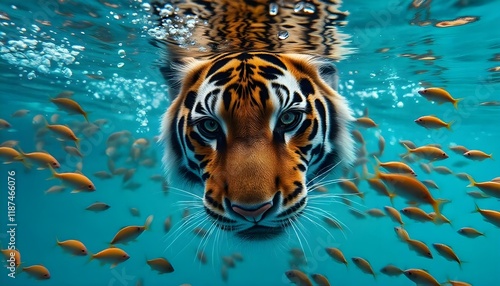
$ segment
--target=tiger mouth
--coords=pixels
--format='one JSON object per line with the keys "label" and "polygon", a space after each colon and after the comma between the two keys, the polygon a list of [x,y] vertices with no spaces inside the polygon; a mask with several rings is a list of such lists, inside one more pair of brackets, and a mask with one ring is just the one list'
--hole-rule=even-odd
{"label": "tiger mouth", "polygon": [[[306,196],[287,209],[278,213],[278,205],[282,203],[280,198],[281,194],[278,192],[272,200],[272,207],[264,214],[260,220],[256,221],[248,221],[238,215],[234,214],[230,207],[228,207],[229,201],[226,199],[223,205],[225,205],[224,209],[228,210],[232,217],[227,217],[224,215],[218,214],[205,206],[205,210],[208,216],[215,220],[218,227],[224,230],[234,232],[237,237],[244,240],[256,241],[257,240],[269,240],[277,237],[284,233],[285,229],[302,214],[302,213],[307,201]],[[242,229],[241,220],[242,221],[253,224]],[[238,220],[232,219],[237,218]]]}

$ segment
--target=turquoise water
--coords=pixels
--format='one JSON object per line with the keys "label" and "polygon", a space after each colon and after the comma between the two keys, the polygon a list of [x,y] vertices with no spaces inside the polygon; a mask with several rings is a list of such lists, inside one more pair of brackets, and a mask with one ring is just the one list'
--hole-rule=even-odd
{"label": "turquoise water", "polygon": [[[51,176],[48,170],[27,170],[19,163],[0,165],[1,187],[0,214],[2,250],[7,244],[7,171],[16,171],[16,246],[21,252],[22,267],[41,264],[49,269],[51,277],[49,281],[36,281],[23,272],[10,279],[7,269],[1,269],[0,285],[134,285],[140,281],[145,285],[291,285],[284,273],[290,269],[290,249],[302,247],[308,262],[299,268],[308,274],[319,273],[328,277],[332,285],[415,285],[407,277],[387,277],[378,270],[390,263],[403,269],[416,268],[427,269],[440,283],[450,279],[466,281],[474,285],[494,285],[500,283],[500,230],[473,211],[475,202],[483,209],[500,210],[498,198],[474,199],[466,194],[468,183],[452,175],[423,172],[418,162],[411,164],[421,180],[430,179],[437,183],[439,190],[431,190],[434,196],[451,200],[442,210],[453,224],[418,223],[404,217],[405,227],[411,237],[423,241],[432,248],[433,260],[418,256],[396,237],[393,228],[398,225],[387,218],[355,218],[343,204],[325,200],[317,206],[331,212],[345,224],[344,232],[329,227],[318,217],[319,226],[303,218],[298,235],[292,230],[278,240],[254,243],[237,241],[230,233],[221,232],[204,240],[193,234],[192,228],[210,226],[206,220],[183,226],[182,213],[189,206],[192,214],[200,210],[201,202],[174,189],[163,191],[161,184],[150,179],[150,175],[161,174],[160,156],[163,150],[152,140],[158,133],[160,117],[169,104],[164,81],[159,71],[159,59],[163,52],[149,43],[152,38],[147,31],[154,26],[140,2],[8,1],[0,3],[0,80],[1,100],[0,117],[12,124],[11,128],[0,130],[0,141],[17,140],[25,152],[35,151],[37,140],[32,122],[34,116],[40,114],[48,118],[59,113],[59,122],[75,127],[84,117],[59,111],[49,100],[64,90],[74,91],[73,98],[89,112],[89,120],[107,119],[107,123],[94,133],[80,132],[83,159],[65,154],[60,142],[48,136],[42,137],[44,148],[59,160],[63,172],[76,171],[78,162],[83,161],[82,171],[95,183],[96,193],[73,193],[43,194],[58,181],[45,179]],[[387,143],[381,161],[397,160],[405,150],[397,141],[410,140],[419,146],[431,143],[440,143],[451,158],[433,164],[448,167],[456,173],[466,172],[479,181],[487,181],[500,175],[500,124],[500,106],[482,106],[481,102],[500,101],[500,39],[496,32],[500,27],[496,12],[500,7],[497,1],[414,1],[416,9],[410,1],[357,1],[342,3],[342,9],[350,12],[347,25],[339,29],[346,35],[352,52],[337,64],[340,74],[340,92],[348,98],[358,117],[366,107],[379,128],[362,130],[369,153],[378,150],[378,136],[382,135]],[[139,166],[129,182],[122,183],[122,175],[105,180],[94,177],[95,172],[107,170],[106,140],[110,134],[127,129],[132,139],[145,138],[150,141],[147,156],[158,160],[153,167]],[[120,245],[131,258],[112,269],[86,257],[72,256],[56,246],[56,240],[79,239],[92,254],[104,249],[122,226],[143,225],[149,214],[154,216],[151,228],[128,245]],[[456,111],[450,104],[436,105],[419,96],[417,90],[432,86],[443,87],[456,98],[464,98]],[[353,206],[361,212],[390,205],[388,198],[378,196],[363,180],[358,187],[367,194],[364,201],[354,198]],[[427,131],[413,122],[418,117],[432,114],[454,123],[451,130]],[[470,161],[447,149],[452,143],[494,154],[494,160]],[[432,247],[432,243],[450,244],[463,262],[462,268],[440,256]],[[146,264],[146,259],[166,257],[176,270],[172,273],[159,275]],[[435,22],[467,16],[480,17],[475,22],[460,26],[444,28],[434,27]],[[228,279],[224,282],[221,275],[222,257],[239,253],[245,258],[227,271]],[[376,280],[355,267],[350,259],[357,256],[368,259],[377,273]],[[324,247],[339,247],[350,262],[347,268],[325,255]],[[456,231],[465,225],[476,228],[487,236],[473,239],[460,236]],[[96,201],[103,201],[112,207],[101,213],[88,212],[84,208]],[[119,150],[123,157],[115,160],[117,167],[132,168],[126,161],[128,150]],[[200,248],[207,255],[207,264],[201,264],[195,255]],[[173,228],[166,234],[162,223],[171,215]],[[19,108],[31,110],[25,117],[10,117]],[[395,198],[393,207],[401,209],[407,206],[403,199]],[[124,188],[130,181],[141,185],[135,190]],[[140,211],[139,217],[132,216],[129,210],[132,206]],[[342,193],[339,187],[329,186],[330,193]],[[46,55],[52,55],[49,67]]]}

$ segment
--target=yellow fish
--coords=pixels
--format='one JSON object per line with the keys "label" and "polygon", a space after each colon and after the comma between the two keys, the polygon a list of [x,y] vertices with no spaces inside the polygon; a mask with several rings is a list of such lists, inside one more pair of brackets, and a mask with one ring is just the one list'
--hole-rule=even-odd
{"label": "yellow fish", "polygon": [[110,268],[115,268],[118,264],[123,262],[129,259],[130,257],[125,251],[119,248],[114,247],[110,247],[90,256],[89,262],[95,259],[99,260],[101,264],[102,265],[106,263],[110,263],[111,264]]}
{"label": "yellow fish", "polygon": [[55,169],[60,168],[60,164],[51,154],[43,152],[38,152],[24,153],[22,151],[18,152],[20,153],[19,158],[15,158],[18,160],[24,159],[28,159],[27,161],[39,166],[38,169],[41,170],[45,169],[48,165]]}
{"label": "yellow fish", "polygon": [[443,160],[448,158],[449,157],[444,151],[439,148],[431,146],[425,146],[414,148],[412,149],[405,145],[404,145],[407,150],[407,153],[403,156],[405,157],[410,156],[408,155],[413,154],[421,158],[431,161]]}
{"label": "yellow fish", "polygon": [[483,216],[484,220],[489,222],[500,228],[500,212],[498,211],[491,210],[481,209],[476,204],[475,206],[475,210],[472,212],[478,212]]}
{"label": "yellow fish", "polygon": [[404,228],[400,227],[394,227],[396,234],[401,241],[406,242],[411,239],[408,233]]}
{"label": "yellow fish", "polygon": [[69,114],[79,114],[83,115],[87,122],[89,122],[87,115],[88,113],[84,111],[80,105],[75,101],[69,98],[51,98],[50,101],[56,105],[60,110],[64,110],[65,111]]}
{"label": "yellow fish", "polygon": [[459,265],[461,269],[462,266],[462,262],[458,257],[450,246],[444,244],[438,243],[434,243],[433,245],[437,252],[446,259],[452,261],[456,261]]}
{"label": "yellow fish", "polygon": [[406,164],[401,162],[395,161],[385,162],[381,162],[375,155],[374,157],[377,163],[377,165],[385,169],[390,172],[395,173],[412,174],[410,175],[416,176],[416,175],[413,169]]}
{"label": "yellow fish", "polygon": [[468,178],[470,182],[470,184],[466,187],[473,187],[473,186],[478,188],[483,192],[488,195],[493,197],[500,198],[500,182],[491,181],[481,182],[475,182],[473,178],[469,175]]}
{"label": "yellow fish", "polygon": [[8,265],[11,261],[12,263],[12,258],[10,257],[13,257],[13,261],[16,268],[21,264],[21,256],[20,252],[16,249],[11,249],[13,250],[7,249],[1,249],[0,251],[3,255]]}
{"label": "yellow fish", "polygon": [[392,207],[388,206],[384,206],[384,209],[387,214],[393,221],[398,223],[402,225],[404,224],[404,223],[400,214],[397,210]]}
{"label": "yellow fish", "polygon": [[458,233],[469,238],[475,238],[479,236],[485,236],[485,234],[473,228],[469,227],[463,227],[457,231]]}
{"label": "yellow fish", "polygon": [[70,193],[77,193],[82,191],[91,192],[95,191],[95,187],[91,180],[85,176],[81,174],[77,173],[57,173],[49,164],[49,168],[52,173],[52,177],[47,179],[52,179],[56,178],[61,180],[63,184],[64,184],[73,188],[73,191]]}
{"label": "yellow fish", "polygon": [[420,222],[424,222],[433,221],[432,217],[424,211],[422,209],[415,207],[406,207],[401,210],[401,214],[402,213],[409,218]]}
{"label": "yellow fish", "polygon": [[151,267],[151,269],[159,272],[159,274],[171,273],[174,272],[174,269],[170,262],[164,258],[154,258],[156,259],[147,260],[147,264]]}
{"label": "yellow fish", "polygon": [[144,226],[127,226],[119,230],[110,243],[111,245],[119,243],[126,244],[131,241],[134,240],[141,234],[146,230],[148,230],[153,219],[153,215],[149,215],[151,216],[148,216],[145,222]]}
{"label": "yellow fish", "polygon": [[5,162],[2,164],[9,164],[15,161],[18,161],[22,163],[28,168],[31,166],[26,162],[25,158],[21,156],[20,152],[11,147],[0,147],[0,158]]}
{"label": "yellow fish", "polygon": [[458,102],[462,101],[464,99],[462,98],[456,99],[452,97],[450,93],[443,89],[442,88],[432,87],[433,88],[428,88],[418,91],[418,93],[428,100],[433,101],[439,104],[439,105],[445,103],[452,103],[455,108],[458,109]]}
{"label": "yellow fish", "polygon": [[433,256],[430,250],[426,244],[421,241],[412,239],[410,239],[407,241],[409,249],[414,251],[419,255],[428,258],[432,259],[434,257]]}

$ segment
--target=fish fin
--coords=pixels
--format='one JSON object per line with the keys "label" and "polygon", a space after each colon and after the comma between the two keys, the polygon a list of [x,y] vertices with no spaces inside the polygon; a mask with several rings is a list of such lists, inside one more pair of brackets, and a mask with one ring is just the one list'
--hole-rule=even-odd
{"label": "fish fin", "polygon": [[402,143],[403,147],[404,146],[407,151],[408,152],[404,154],[401,158],[403,159],[411,154],[411,150],[413,150],[406,145],[407,144]]}
{"label": "fish fin", "polygon": [[3,162],[3,164],[11,164],[13,162],[11,161],[5,161],[7,162]]}
{"label": "fish fin", "polygon": [[453,106],[456,108],[454,109],[458,109],[458,103],[464,99],[465,98],[457,98],[459,99],[455,99],[453,103]]}
{"label": "fish fin", "polygon": [[469,179],[470,183],[467,187],[472,187],[476,185],[476,183],[472,177],[473,176],[471,176],[467,174],[467,178]]}
{"label": "fish fin", "polygon": [[36,168],[36,170],[43,170],[47,169],[43,167],[40,167]]}
{"label": "fish fin", "polygon": [[441,210],[443,206],[444,203],[451,202],[450,200],[442,199],[436,199],[433,205],[434,210],[437,216],[441,217]]}
{"label": "fish fin", "polygon": [[378,166],[382,165],[381,164],[381,161],[379,160],[375,154],[373,154],[373,156]]}
{"label": "fish fin", "polygon": [[82,190],[75,189],[70,192],[71,193],[80,193],[81,191]]}
{"label": "fish fin", "polygon": [[87,264],[91,262],[94,258],[94,256],[89,250],[88,253],[89,257],[85,264]]}
{"label": "fish fin", "polygon": [[115,267],[119,264],[117,263],[113,263],[112,265],[111,263],[110,269],[116,268]]}
{"label": "fish fin", "polygon": [[397,195],[393,193],[389,193],[389,197],[391,204],[391,206],[394,206],[394,202],[393,201],[394,199]]}
{"label": "fish fin", "polygon": [[84,113],[82,114],[87,122],[88,123],[90,123],[89,118],[88,120],[88,115],[92,113],[93,112],[88,111],[84,111]]}
{"label": "fish fin", "polygon": [[368,107],[365,107],[364,111],[363,112],[363,117],[368,117],[369,115]]}
{"label": "fish fin", "polygon": [[75,145],[78,151],[80,151],[80,139],[78,138],[76,138],[75,143]]}
{"label": "fish fin", "polygon": [[490,159],[494,160],[492,152],[491,154],[490,152],[489,157]]}

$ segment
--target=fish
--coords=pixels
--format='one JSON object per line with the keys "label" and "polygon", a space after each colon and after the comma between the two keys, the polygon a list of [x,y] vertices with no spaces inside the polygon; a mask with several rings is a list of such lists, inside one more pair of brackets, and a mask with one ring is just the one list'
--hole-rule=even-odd
{"label": "fish", "polygon": [[424,163],[420,162],[419,165],[423,171],[427,174],[430,174],[432,170],[431,167],[431,165],[429,164]]}
{"label": "fish", "polygon": [[466,282],[459,281],[455,280],[450,280],[448,279],[446,283],[450,284],[452,286],[472,286],[472,285]]}
{"label": "fish", "polygon": [[464,172],[459,172],[461,173],[456,173],[455,176],[461,180],[468,181],[469,181],[468,176],[470,175]]}
{"label": "fish", "polygon": [[313,286],[312,282],[310,280],[307,276],[306,274],[299,270],[293,269],[294,270],[289,270],[285,272],[286,277],[293,283],[297,285],[298,286]]}
{"label": "fish", "polygon": [[14,158],[17,160],[22,160],[23,159],[33,164],[38,166],[37,170],[42,170],[46,168],[50,165],[51,167],[55,169],[60,168],[60,164],[51,154],[44,152],[38,152],[24,153],[20,149],[19,154],[20,158]]}
{"label": "fish", "polygon": [[25,158],[21,156],[20,152],[15,149],[11,147],[0,147],[0,158],[3,160],[3,164],[9,164],[13,162],[20,162],[25,165],[25,167],[29,168],[31,167],[29,163],[25,160]]}
{"label": "fish", "polygon": [[242,254],[238,252],[236,252],[231,255],[235,260],[240,262],[244,260],[244,258]]}
{"label": "fish", "polygon": [[71,240],[59,241],[56,237],[56,244],[61,247],[64,251],[68,252],[73,255],[80,256],[86,256],[87,254],[87,249],[84,244],[80,241],[76,240]]}
{"label": "fish", "polygon": [[426,244],[421,241],[413,239],[408,239],[407,242],[409,249],[415,251],[418,255],[431,259],[433,258],[433,256],[430,250]]}
{"label": "fish", "polygon": [[476,238],[480,236],[485,236],[485,234],[473,228],[469,227],[461,227],[457,232],[462,235],[469,238]]}
{"label": "fish", "polygon": [[128,226],[121,228],[113,238],[110,243],[110,245],[119,244],[117,243],[125,244],[125,245],[129,242],[136,239],[136,238],[146,230],[150,229],[150,225],[153,219],[153,215],[151,215],[147,217],[147,218],[144,225],[142,226]]}
{"label": "fish", "polygon": [[356,142],[358,142],[360,144],[364,145],[365,143],[364,139],[360,131],[356,130],[353,130],[351,133]]}
{"label": "fish", "polygon": [[498,211],[484,209],[480,209],[476,203],[475,205],[475,210],[472,212],[478,212],[483,216],[484,220],[500,228],[500,212]]}
{"label": "fish", "polygon": [[58,193],[62,192],[67,188],[64,186],[56,185],[51,187],[45,191],[44,190],[44,194]]}
{"label": "fish", "polygon": [[328,224],[330,227],[338,229],[342,229],[342,225],[338,221],[333,219],[334,218],[326,217],[327,216],[323,217],[324,220],[326,224]]}
{"label": "fish", "polygon": [[374,120],[366,116],[358,118],[356,118],[355,122],[354,122],[357,126],[365,128],[371,128],[378,127]]}
{"label": "fish", "polygon": [[377,154],[378,156],[382,156],[383,152],[384,152],[386,143],[385,138],[381,135],[379,135],[378,138],[378,154]]}
{"label": "fish", "polygon": [[389,186],[388,187],[393,189],[394,193],[401,197],[408,199],[409,201],[423,203],[431,205],[436,213],[436,214],[440,215],[441,213],[440,209],[442,204],[450,200],[438,199],[434,199],[425,185],[413,177],[401,174],[385,174],[379,172],[378,168],[375,168],[375,178],[380,179]]}
{"label": "fish", "polygon": [[435,212],[431,212],[427,214],[432,218],[433,222],[437,225],[442,225],[440,224],[446,223],[452,225],[451,221],[445,216],[442,214],[441,213],[438,217]]}
{"label": "fish", "polygon": [[418,147],[411,141],[409,140],[399,140],[399,142],[404,148],[405,146],[411,149],[414,149]]}
{"label": "fish", "polygon": [[435,171],[437,173],[442,174],[444,175],[453,174],[453,170],[452,172],[448,167],[444,166],[434,166],[436,167],[432,167],[433,171]]}
{"label": "fish", "polygon": [[205,253],[201,250],[198,250],[196,256],[197,258],[202,264],[206,264],[207,262],[207,258]]}
{"label": "fish", "polygon": [[393,199],[395,196],[396,195],[390,192],[389,192],[386,186],[380,179],[374,178],[369,178],[366,180],[371,188],[376,191],[378,195],[389,197],[391,204],[392,206],[393,204]]}
{"label": "fish", "polygon": [[437,117],[432,115],[427,115],[429,116],[422,116],[414,120],[414,122],[418,125],[423,127],[427,129],[437,129],[445,127],[449,130],[451,130],[451,126],[454,122],[455,121],[451,121],[447,123]]}
{"label": "fish", "polygon": [[113,175],[105,171],[98,171],[93,174],[94,176],[100,179],[109,179],[113,177]]}
{"label": "fish", "polygon": [[165,219],[164,224],[164,229],[165,233],[168,233],[170,231],[172,224],[172,216],[169,216]]}
{"label": "fish", "polygon": [[468,176],[470,183],[467,187],[476,187],[478,188],[487,195],[493,197],[500,198],[500,182],[489,181],[483,182],[477,182],[470,176]]}
{"label": "fish", "polygon": [[83,156],[80,151],[76,148],[71,146],[65,146],[64,149],[68,154],[82,158]]}
{"label": "fish", "polygon": [[405,272],[401,269],[391,264],[385,266],[379,271],[382,273],[388,276],[399,276]]}
{"label": "fish", "polygon": [[441,285],[431,274],[424,270],[420,269],[408,269],[403,272],[405,276],[418,285],[435,286],[439,286]]}
{"label": "fish", "polygon": [[470,196],[477,199],[482,199],[489,198],[491,197],[487,195],[480,191],[471,191],[466,194]]}
{"label": "fish", "polygon": [[356,185],[353,181],[346,179],[342,179],[342,180],[338,182],[339,187],[346,193],[348,194],[352,194],[358,196],[362,199],[364,199],[364,193],[359,191],[358,187]]}
{"label": "fish", "polygon": [[427,188],[438,189],[439,189],[439,187],[434,181],[430,180],[423,180],[421,181]]}
{"label": "fish", "polygon": [[492,153],[488,154],[485,153],[485,152],[478,150],[470,150],[464,153],[463,152],[463,156],[471,160],[480,161],[482,161],[489,158],[489,159],[493,159],[493,157]]}
{"label": "fish", "polygon": [[49,177],[48,180],[57,178],[61,180],[63,184],[72,187],[73,189],[72,193],[78,193],[83,191],[88,192],[92,192],[96,190],[94,185],[91,180],[82,174],[76,173],[57,173],[49,164],[49,168],[52,173],[52,177]]}
{"label": "fish", "polygon": [[367,274],[371,274],[376,280],[376,275],[368,261],[360,257],[354,257],[351,259],[356,266],[363,272]]}
{"label": "fish", "polygon": [[347,267],[348,265],[348,263],[344,255],[340,249],[331,247],[326,247],[325,250],[329,256],[333,258],[336,261],[343,264]]}
{"label": "fish", "polygon": [[111,207],[107,204],[102,202],[96,202],[92,204],[85,208],[85,210],[87,210],[95,212],[101,212],[106,210],[110,208]]}
{"label": "fish", "polygon": [[439,243],[433,243],[433,247],[435,248],[438,253],[446,259],[452,261],[456,261],[459,265],[461,269],[462,266],[462,262],[458,257],[451,247],[445,244]]}
{"label": "fish", "polygon": [[469,149],[464,146],[458,145],[450,145],[449,148],[451,150],[457,154],[459,155],[463,155],[465,153],[469,151]]}
{"label": "fish", "polygon": [[395,173],[412,174],[410,175],[416,176],[416,175],[413,169],[405,163],[396,161],[385,162],[381,162],[375,155],[374,157],[376,161],[377,165],[385,169],[390,172]]}
{"label": "fish", "polygon": [[228,282],[227,281],[229,277],[228,276],[228,270],[227,266],[223,265],[221,267],[221,277],[224,282]]}
{"label": "fish", "polygon": [[100,261],[101,265],[108,263],[112,265],[110,267],[111,269],[115,267],[120,263],[124,262],[130,258],[130,256],[123,250],[119,248],[115,247],[110,247],[90,256],[89,261],[96,259]]}
{"label": "fish", "polygon": [[10,116],[15,118],[22,117],[23,117],[27,115],[30,111],[31,110],[24,109],[20,109],[16,111]]}
{"label": "fish", "polygon": [[331,285],[327,278],[324,276],[320,274],[315,273],[310,275],[312,276],[311,277],[315,283],[319,286],[329,286]]}
{"label": "fish", "polygon": [[229,268],[233,268],[237,265],[236,264],[233,257],[231,256],[224,256],[223,255],[222,260],[224,264],[225,265]]}
{"label": "fish", "polygon": [[140,216],[140,212],[138,208],[131,207],[130,209],[129,207],[129,210],[132,216],[138,217]]}
{"label": "fish", "polygon": [[150,266],[152,270],[158,271],[158,274],[163,274],[170,273],[174,272],[174,269],[170,262],[167,259],[163,258],[156,258],[154,259],[148,260],[146,261],[149,266]]}
{"label": "fish", "polygon": [[51,278],[50,273],[48,269],[45,266],[41,265],[33,265],[31,266],[24,267],[23,266],[22,271],[25,272],[32,277],[38,280],[46,280]]}
{"label": "fish", "polygon": [[65,111],[69,114],[78,114],[83,115],[83,116],[87,122],[89,122],[88,117],[88,113],[84,111],[80,105],[75,101],[69,98],[66,98],[62,97],[60,98],[50,98],[50,101],[56,105],[59,109]]}
{"label": "fish", "polygon": [[0,117],[0,130],[7,129],[11,128],[12,126],[9,122],[4,119],[1,119]]}
{"label": "fish", "polygon": [[463,98],[459,98],[457,99],[453,98],[449,92],[444,89],[436,87],[431,87],[421,90],[419,90],[418,93],[425,98],[430,101],[434,101],[440,105],[444,103],[452,103],[456,110],[457,108],[458,110],[458,103],[463,100]]}
{"label": "fish", "polygon": [[367,209],[366,213],[371,216],[374,217],[384,217],[385,215],[383,211],[377,208],[373,208],[368,210]]}
{"label": "fish", "polygon": [[366,217],[367,216],[363,213],[355,209],[351,208],[349,208],[349,212],[354,216],[359,219],[365,219]]}
{"label": "fish", "polygon": [[384,206],[384,209],[387,215],[395,222],[401,224],[399,225],[404,225],[404,223],[400,214],[396,209],[390,206]]}
{"label": "fish", "polygon": [[419,222],[426,222],[433,221],[432,217],[424,211],[422,209],[415,207],[407,207],[402,209],[401,208],[401,213],[407,217],[411,219],[415,220]]}
{"label": "fish", "polygon": [[14,264],[16,268],[20,266],[21,264],[21,255],[18,249],[0,249],[0,251],[4,257],[5,260],[7,261],[11,259],[11,257],[14,257]]}
{"label": "fish", "polygon": [[0,144],[0,147],[8,147],[13,148],[19,145],[19,141],[15,140],[7,140]]}
{"label": "fish", "polygon": [[411,239],[407,231],[402,227],[397,226],[399,227],[394,227],[394,230],[396,234],[401,241],[406,242]]}
{"label": "fish", "polygon": [[404,145],[407,150],[407,153],[403,156],[405,157],[411,154],[413,154],[420,158],[422,158],[431,161],[431,162],[441,160],[447,159],[449,157],[444,151],[439,148],[431,146],[425,146],[414,148],[412,149],[405,145]]}

